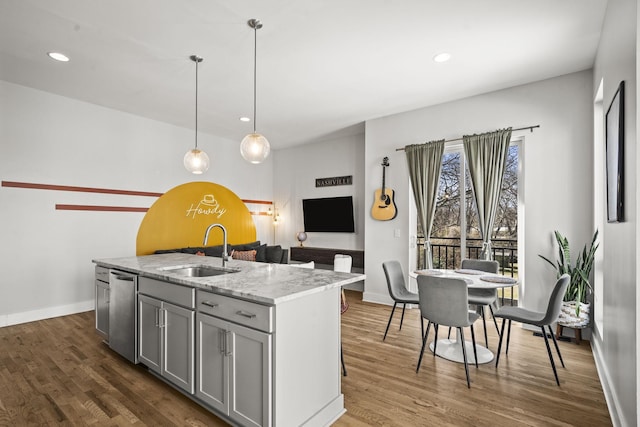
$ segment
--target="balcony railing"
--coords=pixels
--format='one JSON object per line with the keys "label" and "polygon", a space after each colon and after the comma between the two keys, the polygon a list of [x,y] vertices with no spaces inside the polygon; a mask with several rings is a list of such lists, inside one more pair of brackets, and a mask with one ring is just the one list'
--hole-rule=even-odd
{"label": "balcony railing", "polygon": [[[460,267],[462,258],[471,259],[478,259],[482,248],[482,239],[466,239],[465,257],[462,257],[459,238],[438,238],[432,237],[431,240],[433,267],[441,269],[456,269]],[[506,276],[518,278],[518,263],[517,240],[513,239],[496,239],[492,241],[492,251],[493,259],[499,262],[499,273]],[[424,238],[419,236],[417,240],[418,250],[418,258],[417,263],[419,270],[426,267],[424,246],[425,242]],[[517,287],[514,287],[512,293],[511,288],[505,288],[500,296],[504,299],[517,300]]]}

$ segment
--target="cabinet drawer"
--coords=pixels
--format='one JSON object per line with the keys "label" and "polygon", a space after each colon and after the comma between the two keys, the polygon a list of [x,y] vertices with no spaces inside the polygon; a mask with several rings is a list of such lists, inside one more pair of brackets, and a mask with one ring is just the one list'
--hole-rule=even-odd
{"label": "cabinet drawer", "polygon": [[95,269],[95,279],[99,281],[108,283],[109,281],[109,269],[101,266],[96,266]]}
{"label": "cabinet drawer", "polygon": [[158,299],[189,308],[195,308],[195,289],[190,287],[180,285],[148,278],[144,277],[140,277],[138,283],[140,293],[154,297]]}
{"label": "cabinet drawer", "polygon": [[205,313],[239,324],[269,333],[274,331],[273,318],[273,307],[263,305],[238,299],[204,291],[198,290],[196,297],[198,311]]}

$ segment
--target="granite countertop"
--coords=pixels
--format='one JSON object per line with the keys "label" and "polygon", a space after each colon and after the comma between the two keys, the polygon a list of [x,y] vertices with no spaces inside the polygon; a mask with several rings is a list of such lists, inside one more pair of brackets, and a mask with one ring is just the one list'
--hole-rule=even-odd
{"label": "granite countertop", "polygon": [[239,272],[207,277],[187,277],[165,269],[169,267],[204,265],[220,268],[222,264],[221,258],[177,253],[102,259],[94,259],[93,262],[101,266],[138,274],[145,277],[166,281],[265,304],[273,305],[305,296],[314,293],[360,281],[366,279],[364,274],[341,273],[330,270],[300,268],[285,264],[274,264],[235,260],[228,261],[226,267]]}

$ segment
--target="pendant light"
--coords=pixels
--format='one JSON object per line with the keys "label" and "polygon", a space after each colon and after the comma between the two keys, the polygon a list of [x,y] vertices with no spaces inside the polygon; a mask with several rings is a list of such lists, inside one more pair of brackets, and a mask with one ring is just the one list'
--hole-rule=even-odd
{"label": "pendant light", "polygon": [[187,152],[184,157],[184,167],[190,172],[194,174],[201,174],[209,169],[209,159],[208,155],[197,147],[198,137],[197,127],[198,123],[198,63],[202,62],[203,58],[193,54],[190,58],[196,64],[195,109],[195,148]]}
{"label": "pendant light", "polygon": [[244,137],[241,143],[240,151],[243,158],[253,164],[258,164],[265,160],[270,151],[270,145],[267,139],[262,135],[256,132],[256,91],[257,47],[257,30],[262,28],[262,23],[256,19],[251,19],[247,22],[250,28],[254,29],[254,70],[253,125],[253,132]]}

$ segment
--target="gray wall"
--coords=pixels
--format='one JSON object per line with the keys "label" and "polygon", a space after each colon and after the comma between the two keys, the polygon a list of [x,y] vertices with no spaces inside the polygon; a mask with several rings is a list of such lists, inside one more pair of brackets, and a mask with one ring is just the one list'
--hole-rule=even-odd
{"label": "gray wall", "polygon": [[[608,224],[606,220],[604,197],[599,205],[595,206],[596,216],[600,217],[602,261],[602,280],[595,286],[602,285],[603,307],[602,320],[603,330],[595,330],[592,342],[599,370],[615,424],[625,426],[637,425],[640,421],[638,405],[638,335],[640,331],[637,310],[639,297],[637,290],[637,261],[638,249],[637,228],[637,175],[638,153],[636,148],[637,90],[637,5],[635,1],[609,0],[594,69],[594,90],[602,83],[604,111],[606,111],[620,82],[625,80],[625,146],[625,175],[625,222]],[[595,164],[596,169],[603,164]]]}
{"label": "gray wall", "polygon": [[[304,246],[364,250],[364,236],[365,218],[368,214],[368,209],[365,205],[364,160],[364,134],[358,134],[276,151],[274,158],[274,199],[283,218],[282,224],[276,228],[276,243],[286,246],[298,245],[295,235],[299,231],[304,230],[302,206],[302,199],[341,196],[353,196],[354,206],[355,233],[308,233],[308,240],[304,242]],[[315,178],[353,175],[353,184],[349,185],[315,188]]]}
{"label": "gray wall", "polygon": [[[367,277],[364,298],[370,301],[390,302],[381,263],[389,259],[398,259],[407,273],[411,266],[416,253],[411,247],[411,236],[415,236],[415,221],[411,216],[415,208],[412,200],[404,153],[395,148],[441,138],[452,139],[468,134],[493,130],[510,126],[515,128],[533,125],[541,125],[533,132],[525,131],[515,132],[514,137],[524,137],[522,152],[524,193],[520,195],[525,208],[524,219],[524,248],[519,254],[519,267],[523,280],[521,294],[524,305],[532,309],[543,309],[555,279],[554,271],[539,258],[538,254],[555,255],[552,232],[558,229],[572,241],[583,242],[591,237],[593,220],[591,215],[592,197],[592,71],[584,71],[538,82],[370,121],[366,125],[366,154],[365,163],[367,204],[371,203],[374,189],[379,186],[378,165],[383,156],[389,156],[391,160],[387,183],[396,190],[396,201],[399,213],[396,219],[386,222],[375,221],[367,215],[365,233],[365,261]],[[400,230],[400,237],[395,237],[395,230]]]}
{"label": "gray wall", "polygon": [[[226,186],[243,199],[272,200],[272,159],[258,166],[244,162],[239,153],[239,141],[231,141],[204,134],[199,134],[199,144],[211,157],[211,169],[198,177],[187,172],[182,165],[183,154],[191,148],[194,140],[193,130],[173,126],[94,105],[0,81],[0,180],[61,185],[147,191],[161,193],[186,182],[211,181]],[[63,211],[54,209],[56,204],[108,205],[150,207],[156,198],[24,189],[0,187],[0,322],[0,326],[93,309],[94,290],[92,258],[135,255],[136,234],[144,213]],[[259,239],[269,237],[266,216],[256,218]],[[249,206],[254,211],[261,206]]]}

